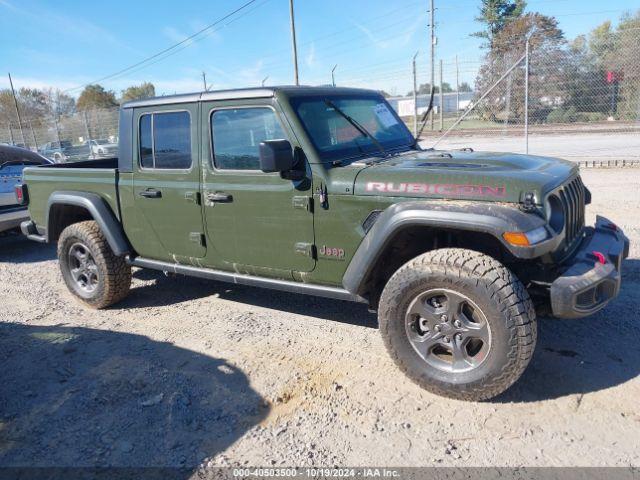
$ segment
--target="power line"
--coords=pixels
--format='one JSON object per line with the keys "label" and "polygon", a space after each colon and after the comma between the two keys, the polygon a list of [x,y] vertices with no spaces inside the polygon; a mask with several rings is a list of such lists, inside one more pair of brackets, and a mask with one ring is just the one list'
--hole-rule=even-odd
{"label": "power line", "polygon": [[[145,64],[125,73],[136,73],[144,69],[156,64],[177,53],[189,47],[193,43],[185,43],[179,48],[169,52],[149,63]],[[239,20],[271,0],[264,0],[252,9],[246,11],[242,14],[237,16],[223,25],[220,25],[216,28],[207,31],[199,38],[194,41],[199,41],[211,34]],[[122,75],[115,75],[110,78],[115,78]]]}
{"label": "power line", "polygon": [[236,9],[203,28],[197,32],[174,44],[138,62],[114,73],[85,84],[62,91],[66,93],[80,89],[92,84],[102,82],[118,76],[144,64],[175,49],[180,46],[186,44],[195,38],[211,29],[222,22],[256,2],[258,0],[249,0]]}

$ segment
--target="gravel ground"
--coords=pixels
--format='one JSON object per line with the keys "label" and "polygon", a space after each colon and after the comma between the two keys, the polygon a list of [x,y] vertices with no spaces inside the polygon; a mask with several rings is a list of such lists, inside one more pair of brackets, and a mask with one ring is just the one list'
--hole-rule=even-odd
{"label": "gravel ground", "polygon": [[376,318],[360,305],[180,277],[170,279],[151,271],[135,271],[132,294],[118,307],[98,312],[83,308],[66,290],[57,267],[54,249],[14,237],[0,238],[0,466],[183,466],[191,473],[200,465],[499,466],[640,466],[640,412],[636,404],[640,394],[640,326],[638,322],[640,290],[640,169],[584,171],[584,180],[595,196],[587,215],[592,222],[597,211],[623,226],[632,241],[631,258],[624,264],[624,284],[619,300],[592,318],[574,321],[541,319],[537,351],[523,378],[502,397],[486,403],[467,403],[439,398],[418,388],[397,371],[385,351],[376,327]]}

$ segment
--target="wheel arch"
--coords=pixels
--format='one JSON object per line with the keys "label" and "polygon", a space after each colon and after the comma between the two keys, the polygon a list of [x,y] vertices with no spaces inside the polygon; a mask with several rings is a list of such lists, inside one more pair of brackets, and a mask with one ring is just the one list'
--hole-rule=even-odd
{"label": "wheel arch", "polygon": [[46,237],[48,242],[56,242],[64,228],[75,223],[86,220],[95,220],[115,255],[120,256],[130,254],[132,250],[120,223],[111,209],[101,197],[95,193],[64,191],[59,191],[51,194],[48,201],[46,224]]}
{"label": "wheel arch", "polygon": [[416,256],[436,248],[459,246],[484,253],[499,259],[533,259],[555,248],[555,242],[551,239],[532,247],[513,247],[505,242],[501,234],[507,231],[528,231],[546,224],[545,220],[538,215],[522,212],[514,205],[462,202],[439,202],[421,201],[395,204],[381,213],[367,233],[355,253],[343,277],[343,286],[349,292],[368,298],[373,306],[376,302],[375,285],[377,277],[387,278],[403,264]]}

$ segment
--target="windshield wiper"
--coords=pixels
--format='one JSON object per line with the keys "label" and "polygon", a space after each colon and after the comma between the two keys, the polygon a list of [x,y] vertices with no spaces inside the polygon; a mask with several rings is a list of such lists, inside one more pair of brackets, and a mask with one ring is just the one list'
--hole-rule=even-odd
{"label": "windshield wiper", "polygon": [[325,104],[330,107],[349,122],[349,123],[365,137],[368,137],[373,142],[383,155],[385,154],[385,150],[381,143],[363,126],[358,122],[347,114],[333,103],[331,100],[325,99]]}

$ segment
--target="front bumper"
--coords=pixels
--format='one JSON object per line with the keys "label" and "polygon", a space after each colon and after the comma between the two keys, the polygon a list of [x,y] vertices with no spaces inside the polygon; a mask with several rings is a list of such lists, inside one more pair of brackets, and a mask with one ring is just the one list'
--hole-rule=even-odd
{"label": "front bumper", "polygon": [[551,304],[553,315],[560,318],[578,318],[590,315],[602,309],[614,298],[618,295],[621,283],[621,263],[629,255],[629,241],[622,231],[606,218],[598,216],[595,227],[588,228],[584,239],[579,249],[570,261],[564,273],[551,284],[550,293]]}

